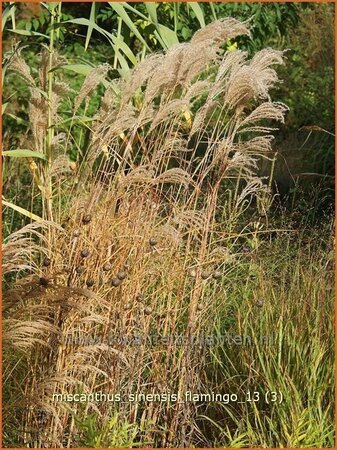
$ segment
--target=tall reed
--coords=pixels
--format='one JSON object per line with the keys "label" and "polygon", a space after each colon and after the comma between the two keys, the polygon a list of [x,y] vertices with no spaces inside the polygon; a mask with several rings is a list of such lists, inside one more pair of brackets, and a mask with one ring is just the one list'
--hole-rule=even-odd
{"label": "tall reed", "polygon": [[[30,265],[34,275],[17,280],[15,287],[6,292],[6,312],[5,333],[11,338],[5,349],[5,378],[22,397],[13,401],[18,408],[15,418],[23,427],[19,444],[31,447],[74,447],[80,434],[78,420],[95,412],[104,424],[117,413],[128,423],[148,424],[140,433],[141,440],[155,446],[195,446],[200,436],[197,425],[198,403],[164,402],[77,403],[55,402],[52,395],[63,393],[178,393],[182,399],[186,391],[199,392],[203,387],[204,375],[208,362],[203,347],[181,344],[173,339],[151,346],[144,338],[153,334],[170,337],[180,334],[186,341],[211,331],[218,319],[215,313],[220,298],[226,303],[226,283],[232,265],[242,257],[240,216],[254,203],[260,214],[268,213],[268,182],[256,176],[257,158],[269,155],[274,128],[269,125],[270,121],[283,121],[286,105],[272,102],[268,91],[279,82],[273,65],[283,64],[283,52],[265,48],[250,59],[244,51],[224,52],[221,47],[225,41],[241,34],[249,34],[247,24],[228,18],[211,24],[197,32],[189,43],[172,46],[165,54],[149,56],[135,68],[129,79],[120,81],[107,89],[92,129],[90,145],[68,184],[59,217],[53,213],[54,201],[47,209],[46,219],[58,217],[63,226],[62,230],[55,228],[44,244],[47,258],[42,258],[39,266]],[[49,127],[51,110],[36,89],[35,115],[30,114],[35,138],[40,141]],[[75,111],[99,81],[106,77],[107,67],[99,67],[87,77],[76,101]],[[125,338],[142,337],[138,346],[111,341],[111,335]],[[57,97],[53,96],[51,106],[56,109]],[[48,146],[55,140],[48,131]]]}

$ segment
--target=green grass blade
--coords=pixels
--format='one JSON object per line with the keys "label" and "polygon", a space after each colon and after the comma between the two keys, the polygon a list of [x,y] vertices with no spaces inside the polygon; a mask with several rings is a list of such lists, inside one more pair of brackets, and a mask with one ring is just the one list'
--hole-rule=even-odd
{"label": "green grass blade", "polygon": [[70,19],[62,23],[72,23],[89,27],[90,26],[101,34],[106,37],[112,47],[117,44],[119,48],[125,55],[133,65],[137,64],[138,60],[132,51],[124,41],[123,39],[117,37],[100,27],[95,23],[90,22],[88,19],[79,18],[81,19]]}
{"label": "green grass blade", "polygon": [[38,32],[25,30],[17,29],[11,29],[7,31],[9,31],[20,35],[29,36],[36,36],[43,37],[49,40],[50,39],[49,36]]}
{"label": "green grass blade", "polygon": [[8,105],[8,102],[4,103],[2,105],[2,116],[4,114],[6,109]]}
{"label": "green grass blade", "polygon": [[145,5],[150,17],[153,24],[157,25],[158,24],[157,11],[157,3],[153,2],[146,2]]}
{"label": "green grass blade", "polygon": [[200,24],[201,27],[205,27],[205,22],[203,10],[201,8],[198,2],[190,2],[185,4],[189,7],[191,8]]}
{"label": "green grass blade", "polygon": [[209,4],[210,6],[213,18],[213,20],[217,20],[217,17],[214,6],[211,1]]}
{"label": "green grass blade", "polygon": [[33,220],[38,222],[42,222],[43,220],[42,218],[27,210],[14,204],[3,199],[2,200],[2,204],[5,206],[9,207],[15,211],[16,211]]}
{"label": "green grass blade", "polygon": [[135,25],[132,21],[121,3],[117,3],[109,2],[110,7],[121,17],[124,22],[139,40],[144,44],[149,51],[150,49],[148,45]]}
{"label": "green grass blade", "polygon": [[13,22],[13,17],[15,17],[15,13],[16,7],[14,4],[13,6],[7,7],[4,10],[2,16],[2,31],[3,31],[7,21],[11,16]]}
{"label": "green grass blade", "polygon": [[95,24],[96,10],[96,4],[97,3],[93,2],[91,8],[90,16],[89,19],[90,25],[88,26],[86,39],[85,44],[85,51],[87,50],[91,37],[93,29],[94,29],[93,24]]}
{"label": "green grass blade", "polygon": [[85,76],[89,74],[93,69],[93,67],[89,65],[83,64],[68,64],[66,65],[62,65],[57,68],[59,68],[66,69]]}
{"label": "green grass blade", "polygon": [[16,150],[3,151],[2,154],[4,156],[23,158],[29,157],[32,158],[39,158],[45,161],[46,161],[46,158],[44,154],[39,152],[34,151],[27,149],[14,149]]}
{"label": "green grass blade", "polygon": [[174,31],[163,25],[159,24],[157,26],[158,33],[164,43],[166,48],[169,48],[174,45],[179,43],[179,41],[177,35]]}
{"label": "green grass blade", "polygon": [[125,9],[129,10],[140,17],[144,20],[148,20],[148,17],[147,17],[142,13],[135,8],[133,7],[129,4],[125,2],[121,3],[121,4]]}

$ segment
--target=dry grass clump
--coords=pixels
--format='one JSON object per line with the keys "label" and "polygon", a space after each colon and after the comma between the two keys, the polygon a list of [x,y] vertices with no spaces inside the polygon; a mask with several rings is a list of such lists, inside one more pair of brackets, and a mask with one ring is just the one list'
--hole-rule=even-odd
{"label": "dry grass clump", "polygon": [[[200,348],[180,345],[173,341],[151,347],[148,342],[132,345],[108,341],[111,336],[183,335],[185,339],[206,332],[215,320],[212,311],[220,288],[219,279],[226,276],[227,264],[239,257],[236,243],[238,217],[255,198],[261,212],[266,212],[268,188],[255,174],[257,158],[270,150],[273,129],[268,124],[269,120],[283,121],[286,106],[270,101],[269,90],[278,81],[273,65],[282,63],[282,53],[270,49],[259,52],[250,61],[244,52],[223,53],[221,47],[225,40],[248,32],[247,26],[231,18],[212,24],[195,34],[190,43],[175,46],[164,55],[153,55],[132,72],[130,80],[118,83],[119,92],[107,92],[93,128],[91,144],[68,198],[65,212],[67,223],[64,232],[50,232],[46,252],[50,259],[48,265],[43,265],[39,277],[20,281],[21,300],[7,311],[10,321],[8,332],[19,356],[15,367],[7,367],[7,376],[12,379],[23,364],[28,368],[27,375],[18,382],[24,399],[21,410],[24,429],[21,439],[23,444],[39,448],[73,446],[78,432],[74,416],[94,411],[104,420],[117,411],[129,422],[153,423],[152,428],[141,437],[155,446],[190,446],[197,442],[198,433],[195,427],[196,406],[191,403],[106,403],[88,402],[83,411],[77,403],[53,402],[52,393],[92,393],[96,392],[149,393],[199,391],[206,356]],[[76,102],[75,110],[93,87],[93,76],[89,75]],[[100,78],[106,75],[106,66],[100,68]],[[39,142],[38,124],[34,124]],[[24,348],[16,341],[25,341]]]}

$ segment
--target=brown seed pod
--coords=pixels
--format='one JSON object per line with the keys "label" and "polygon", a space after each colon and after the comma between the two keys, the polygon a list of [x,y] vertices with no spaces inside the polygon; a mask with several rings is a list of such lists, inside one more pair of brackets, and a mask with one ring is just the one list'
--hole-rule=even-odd
{"label": "brown seed pod", "polygon": [[117,274],[117,278],[121,280],[124,280],[126,277],[126,272],[124,271],[119,271]]}
{"label": "brown seed pod", "polygon": [[143,295],[140,293],[139,292],[136,296],[136,300],[139,302],[142,302],[144,299]]}
{"label": "brown seed pod", "polygon": [[149,240],[150,247],[151,245],[152,247],[157,245],[157,240],[153,237],[152,236]]}
{"label": "brown seed pod", "polygon": [[49,279],[46,277],[40,277],[39,281],[39,285],[45,287],[47,287],[49,283]]}
{"label": "brown seed pod", "polygon": [[264,304],[262,299],[257,299],[255,303],[256,306],[258,307],[262,307],[263,305]]}
{"label": "brown seed pod", "polygon": [[147,315],[151,315],[152,311],[152,308],[148,306],[146,308],[145,306],[144,313]]}
{"label": "brown seed pod", "polygon": [[209,278],[210,275],[208,271],[204,270],[203,272],[202,270],[201,277],[202,279],[207,280],[205,279]]}
{"label": "brown seed pod", "polygon": [[104,264],[103,267],[103,271],[107,271],[106,272],[111,270],[111,264],[107,263],[108,264]]}
{"label": "brown seed pod", "polygon": [[117,287],[121,284],[121,280],[118,278],[113,278],[112,281],[112,285],[113,287]]}
{"label": "brown seed pod", "polygon": [[76,229],[73,231],[73,237],[77,238],[78,237],[80,236],[80,230]]}
{"label": "brown seed pod", "polygon": [[198,304],[197,306],[197,310],[200,311],[204,309],[202,308],[204,308],[202,304]]}
{"label": "brown seed pod", "polygon": [[90,223],[91,219],[91,215],[89,214],[85,214],[87,215],[84,215],[82,219],[82,223],[86,225],[86,224]]}
{"label": "brown seed pod", "polygon": [[221,271],[217,270],[216,269],[213,273],[213,279],[218,280],[220,279],[222,275]]}
{"label": "brown seed pod", "polygon": [[80,275],[81,274],[85,271],[85,268],[83,266],[80,266],[76,267],[76,273]]}
{"label": "brown seed pod", "polygon": [[124,310],[126,311],[131,309],[131,304],[130,303],[126,303],[123,307]]}
{"label": "brown seed pod", "polygon": [[94,280],[90,278],[86,280],[86,283],[87,287],[92,287],[94,284]]}
{"label": "brown seed pod", "polygon": [[86,248],[82,250],[81,253],[81,257],[84,257],[82,258],[88,257],[90,252],[89,253],[89,249]]}
{"label": "brown seed pod", "polygon": [[50,266],[51,262],[51,259],[47,257],[45,257],[43,261],[43,266],[47,267]]}

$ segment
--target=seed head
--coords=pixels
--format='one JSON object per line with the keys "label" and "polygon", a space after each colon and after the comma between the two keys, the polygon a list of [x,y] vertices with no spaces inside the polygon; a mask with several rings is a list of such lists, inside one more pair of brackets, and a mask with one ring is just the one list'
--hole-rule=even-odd
{"label": "seed head", "polygon": [[136,300],[139,302],[142,302],[144,299],[143,295],[140,293],[139,292],[136,296]]}
{"label": "seed head", "polygon": [[91,215],[89,214],[85,214],[87,215],[84,215],[82,219],[82,223],[85,225],[89,223],[90,223],[91,219]]}
{"label": "seed head", "polygon": [[153,237],[152,236],[149,240],[149,243],[151,247],[156,246],[157,244],[157,240]]}
{"label": "seed head", "polygon": [[80,231],[77,229],[76,228],[73,232],[73,237],[79,237],[80,235]]}
{"label": "seed head", "polygon": [[44,258],[43,262],[43,266],[47,267],[50,266],[51,262],[51,259],[47,257],[45,258]]}
{"label": "seed head", "polygon": [[121,284],[121,280],[118,278],[113,278],[112,281],[112,285],[113,287],[117,287]]}
{"label": "seed head", "polygon": [[263,300],[261,299],[257,299],[255,303],[256,306],[258,307],[262,307],[263,305]]}
{"label": "seed head", "polygon": [[77,273],[78,275],[79,273],[79,275],[83,273],[85,270],[83,266],[79,266],[75,269]]}
{"label": "seed head", "polygon": [[222,275],[221,271],[217,270],[213,272],[213,278],[216,280],[220,279]]}
{"label": "seed head", "polygon": [[194,278],[196,277],[196,270],[192,269],[190,272],[190,276]]}
{"label": "seed head", "polygon": [[85,258],[88,257],[90,252],[88,252],[90,251],[86,248],[82,250],[81,253],[81,257]]}
{"label": "seed head", "polygon": [[203,310],[203,305],[199,303],[197,306],[197,310],[199,311]]}
{"label": "seed head", "polygon": [[124,310],[126,311],[131,309],[131,304],[130,303],[126,303],[123,307]]}
{"label": "seed head", "polygon": [[44,287],[47,287],[49,283],[49,279],[46,277],[40,277],[39,282],[40,285]]}
{"label": "seed head", "polygon": [[144,313],[147,315],[151,315],[152,311],[152,308],[147,306],[146,308],[145,306]]}
{"label": "seed head", "polygon": [[209,278],[210,275],[208,271],[204,270],[206,271],[202,271],[201,276],[202,279],[207,280],[205,279]]}
{"label": "seed head", "polygon": [[111,270],[111,266],[108,262],[107,264],[104,264],[103,269],[103,271],[107,271],[106,272]]}
{"label": "seed head", "polygon": [[91,279],[87,279],[86,282],[87,287],[92,287],[94,284],[94,280],[90,278]]}
{"label": "seed head", "polygon": [[122,271],[119,271],[117,274],[117,278],[120,280],[124,280],[126,277],[126,272]]}

